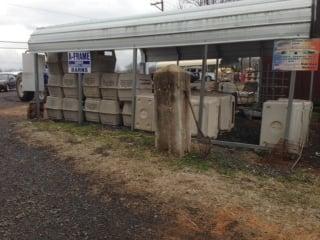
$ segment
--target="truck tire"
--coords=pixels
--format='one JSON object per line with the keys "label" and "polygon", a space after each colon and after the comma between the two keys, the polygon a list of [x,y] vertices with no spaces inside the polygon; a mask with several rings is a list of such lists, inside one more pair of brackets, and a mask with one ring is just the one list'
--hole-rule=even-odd
{"label": "truck tire", "polygon": [[16,90],[18,98],[22,101],[26,102],[31,101],[34,97],[34,92],[26,92],[22,90],[22,76],[20,73],[17,77],[16,84]]}

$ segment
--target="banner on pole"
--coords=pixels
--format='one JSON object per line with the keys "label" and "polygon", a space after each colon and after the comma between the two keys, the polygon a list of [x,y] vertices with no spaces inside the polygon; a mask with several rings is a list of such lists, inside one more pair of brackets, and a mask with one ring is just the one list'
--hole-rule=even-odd
{"label": "banner on pole", "polygon": [[319,67],[320,39],[296,39],[294,40],[280,40],[274,42],[273,63],[273,70],[292,71],[318,71]]}

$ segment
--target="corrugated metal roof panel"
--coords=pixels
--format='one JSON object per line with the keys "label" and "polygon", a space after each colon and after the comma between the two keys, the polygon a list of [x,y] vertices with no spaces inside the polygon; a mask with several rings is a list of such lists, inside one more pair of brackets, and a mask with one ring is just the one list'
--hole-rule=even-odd
{"label": "corrugated metal roof panel", "polygon": [[37,52],[83,50],[119,49],[134,48],[147,48],[209,44],[242,42],[296,38],[309,38],[312,18],[312,0],[248,0],[243,1],[221,4],[184,11],[161,14],[142,16],[134,18],[126,18],[56,26],[37,29],[31,36],[29,43],[29,49]]}

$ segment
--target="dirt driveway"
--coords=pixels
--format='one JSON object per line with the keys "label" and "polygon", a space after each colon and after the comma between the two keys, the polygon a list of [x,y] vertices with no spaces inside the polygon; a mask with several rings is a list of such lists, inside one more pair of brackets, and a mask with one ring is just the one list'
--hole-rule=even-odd
{"label": "dirt driveway", "polygon": [[[108,203],[100,201],[99,196],[93,196],[89,194],[88,187],[90,180],[87,176],[74,173],[69,163],[58,160],[54,153],[48,149],[32,147],[20,141],[12,130],[16,122],[25,119],[26,111],[26,105],[18,101],[14,92],[0,94],[0,225],[0,239],[16,240],[21,239],[113,239],[161,239],[161,226],[170,221],[162,216],[156,208],[141,197],[121,195],[113,191],[114,185],[110,183],[105,190],[109,197]],[[129,203],[138,202],[144,206],[143,211],[135,212],[128,207]]]}

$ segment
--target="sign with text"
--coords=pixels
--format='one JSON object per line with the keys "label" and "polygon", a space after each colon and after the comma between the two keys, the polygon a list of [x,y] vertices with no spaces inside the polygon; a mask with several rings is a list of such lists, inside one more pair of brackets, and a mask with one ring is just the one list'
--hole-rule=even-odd
{"label": "sign with text", "polygon": [[91,73],[91,55],[89,51],[85,51],[83,52],[68,52],[68,72],[71,73]]}
{"label": "sign with text", "polygon": [[319,67],[320,39],[299,39],[295,40],[285,40],[275,41],[274,45],[273,60],[273,70],[292,71],[318,71]]}

